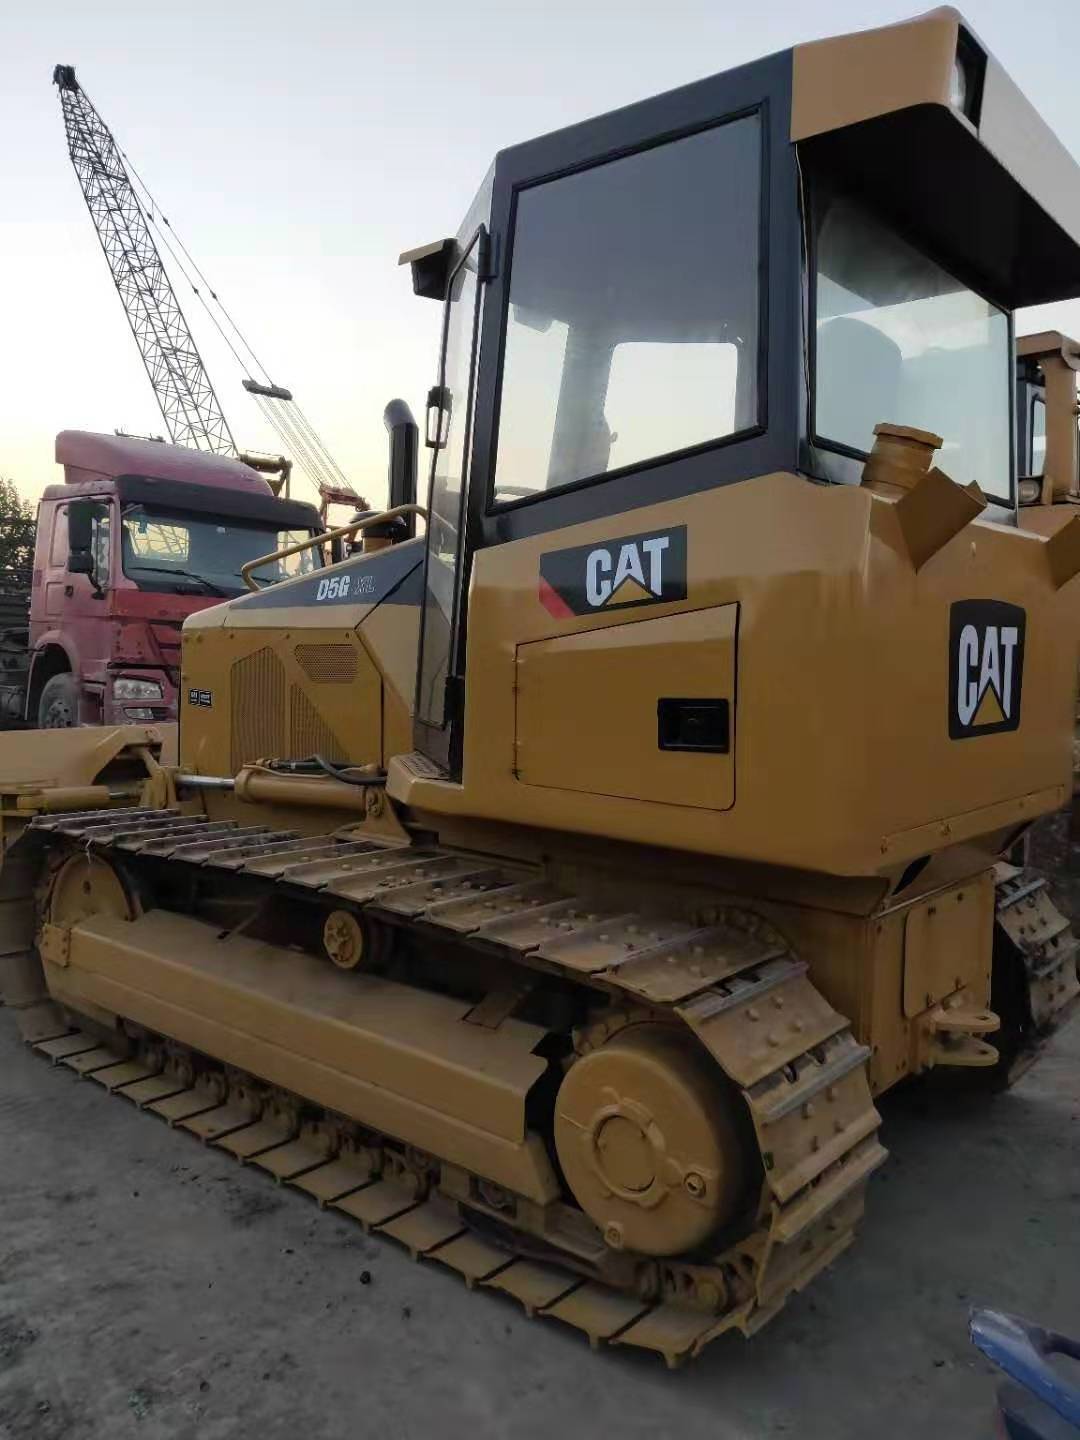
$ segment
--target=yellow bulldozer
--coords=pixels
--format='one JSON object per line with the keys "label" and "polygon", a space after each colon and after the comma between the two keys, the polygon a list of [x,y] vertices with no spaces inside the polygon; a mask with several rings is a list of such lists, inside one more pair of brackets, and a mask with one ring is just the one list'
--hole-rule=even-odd
{"label": "yellow bulldozer", "polygon": [[1008,1081],[1076,1005],[1076,940],[1037,882],[999,864],[1036,818],[1065,803],[1071,770],[1078,519],[1044,535],[1018,527],[1012,412],[1014,309],[1080,294],[1080,172],[960,16],[946,8],[895,26],[803,45],[501,152],[458,233],[406,253],[415,293],[442,305],[441,348],[424,424],[431,465],[426,505],[415,505],[414,437],[403,420],[392,441],[393,507],[344,527],[363,538],[343,562],[193,614],[185,624],[178,758],[164,729],[144,726],[6,736],[0,745],[2,989],[27,1041],[52,1060],[460,1274],[603,1342],[649,1349],[675,1365],[730,1329],[752,1334],[853,1241],[870,1176],[884,1160],[875,1097],[928,1069]]}

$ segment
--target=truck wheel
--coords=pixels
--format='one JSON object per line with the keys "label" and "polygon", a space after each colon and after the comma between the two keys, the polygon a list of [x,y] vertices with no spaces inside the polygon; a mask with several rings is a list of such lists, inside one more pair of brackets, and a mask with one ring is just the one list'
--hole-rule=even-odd
{"label": "truck wheel", "polygon": [[61,673],[50,678],[43,687],[38,706],[38,728],[68,728],[77,726],[79,722],[79,694],[77,680],[69,673]]}

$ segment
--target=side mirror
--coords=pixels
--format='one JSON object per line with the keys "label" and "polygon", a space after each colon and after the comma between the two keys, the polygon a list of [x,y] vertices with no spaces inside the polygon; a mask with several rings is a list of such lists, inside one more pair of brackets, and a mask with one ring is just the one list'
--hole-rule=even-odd
{"label": "side mirror", "polygon": [[69,573],[92,576],[94,572],[94,559],[90,550],[71,550],[68,556],[66,568]]}

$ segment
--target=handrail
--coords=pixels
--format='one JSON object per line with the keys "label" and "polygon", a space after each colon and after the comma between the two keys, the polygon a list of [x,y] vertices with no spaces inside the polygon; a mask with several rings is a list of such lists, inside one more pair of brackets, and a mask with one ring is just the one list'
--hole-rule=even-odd
{"label": "handrail", "polygon": [[262,566],[284,558],[288,558],[300,552],[370,527],[409,514],[417,514],[426,520],[428,513],[426,507],[410,503],[396,506],[388,510],[359,519],[344,526],[327,531],[271,553],[248,561],[242,565],[240,574],[249,591],[258,592],[260,587],[251,577],[251,572]]}

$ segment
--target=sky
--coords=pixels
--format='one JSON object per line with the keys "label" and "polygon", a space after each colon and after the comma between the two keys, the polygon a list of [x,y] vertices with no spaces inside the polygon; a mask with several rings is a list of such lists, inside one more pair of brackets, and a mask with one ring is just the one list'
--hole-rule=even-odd
{"label": "sky", "polygon": [[[276,382],[288,386],[356,488],[377,505],[385,498],[387,441],[380,416],[390,397],[406,398],[419,418],[435,371],[439,307],[412,296],[408,270],[396,268],[400,251],[455,232],[497,149],[805,40],[893,21],[918,10],[917,0],[773,0],[768,6],[679,0],[545,0],[543,4],[466,0],[453,7],[422,0],[397,7],[345,0],[190,0],[182,7],[136,0],[41,0],[33,6],[6,4],[0,17],[0,174],[0,470],[30,499],[61,475],[52,458],[55,433],[67,427],[161,435],[164,427],[69,162],[52,70],[57,62],[74,65],[82,85]],[[1080,159],[1080,37],[1074,0],[965,0],[964,15],[1076,158]],[[279,449],[241,385],[241,373],[182,279],[176,289],[239,445]],[[1080,336],[1080,301],[1018,316],[1018,331],[1054,327]]]}

